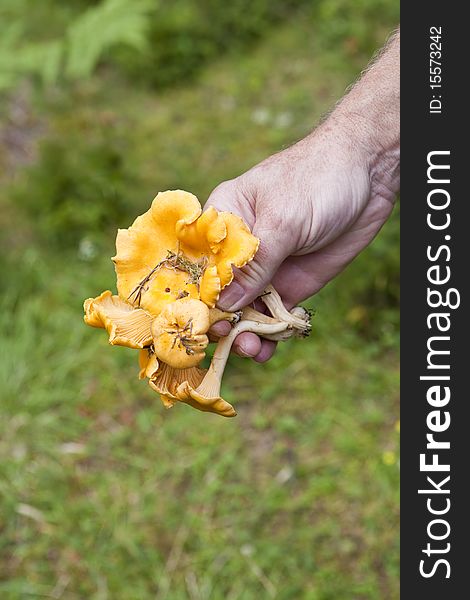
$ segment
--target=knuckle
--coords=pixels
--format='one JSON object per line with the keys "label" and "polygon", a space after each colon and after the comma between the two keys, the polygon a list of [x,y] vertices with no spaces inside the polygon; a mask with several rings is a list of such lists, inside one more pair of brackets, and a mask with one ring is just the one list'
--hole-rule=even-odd
{"label": "knuckle", "polygon": [[216,186],[209,196],[206,206],[212,206],[218,210],[229,210],[232,205],[237,193],[237,186],[234,180],[228,180],[222,182]]}

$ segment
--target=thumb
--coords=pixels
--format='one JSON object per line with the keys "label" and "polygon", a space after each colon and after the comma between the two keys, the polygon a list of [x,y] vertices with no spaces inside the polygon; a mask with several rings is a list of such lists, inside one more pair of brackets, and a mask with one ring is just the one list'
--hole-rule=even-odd
{"label": "thumb", "polygon": [[246,306],[263,293],[265,288],[270,282],[284,260],[292,251],[291,242],[287,239],[280,215],[267,214],[257,214],[256,205],[256,193],[243,176],[219,184],[211,194],[204,207],[213,206],[218,210],[232,212],[242,217],[254,235],[260,239],[260,246],[253,260],[241,269],[235,269],[234,280],[222,291],[217,305],[224,310],[237,310]]}
{"label": "thumb", "polygon": [[267,285],[271,282],[275,274],[284,260],[290,253],[285,244],[274,231],[261,230],[255,226],[252,233],[260,239],[260,246],[253,260],[241,269],[235,269],[234,279],[221,293],[218,304],[221,309],[233,311],[238,310],[249,304],[262,294]]}

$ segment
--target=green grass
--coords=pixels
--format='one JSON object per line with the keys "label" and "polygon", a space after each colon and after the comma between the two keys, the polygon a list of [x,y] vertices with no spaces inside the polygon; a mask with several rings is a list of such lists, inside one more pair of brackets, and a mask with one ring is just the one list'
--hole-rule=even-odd
{"label": "green grass", "polygon": [[[384,462],[386,452],[397,453],[397,357],[336,327],[319,297],[319,311],[311,340],[287,343],[270,363],[262,367],[234,358],[225,383],[226,398],[236,404],[240,416],[233,420],[198,413],[183,405],[166,412],[148,387],[137,380],[135,352],[108,347],[102,331],[84,329],[72,289],[68,291],[70,306],[49,298],[50,315],[44,309],[46,298],[26,300],[12,327],[8,305],[3,313],[8,336],[1,362],[6,381],[0,451],[4,458],[1,474],[4,515],[2,542],[2,595],[14,598],[51,594],[56,583],[68,581],[66,598],[151,598],[156,594],[170,598],[272,597],[285,598],[397,598],[397,465]],[[24,504],[41,511],[33,518],[20,512]],[[201,593],[187,591],[196,581]]]}
{"label": "green grass", "polygon": [[[0,372],[0,597],[10,600],[33,598],[95,599],[246,600],[261,598],[320,600],[398,599],[398,315],[397,311],[398,229],[396,214],[373,245],[340,277],[307,304],[317,309],[311,338],[286,342],[266,366],[233,357],[224,380],[224,396],[236,405],[238,417],[225,419],[180,405],[167,412],[149,386],[138,380],[136,351],[108,346],[104,332],[82,325],[82,299],[115,287],[111,260],[116,226],[127,226],[159,190],[177,187],[193,191],[203,200],[220,180],[231,177],[304,134],[363,68],[368,56],[346,36],[333,45],[318,25],[300,17],[266,34],[261,44],[212,64],[194,83],[158,93],[135,87],[115,73],[108,71],[73,88],[32,95],[29,104],[30,118],[46,131],[32,167],[12,170],[2,181],[2,274]],[[367,16],[378,46],[394,23]],[[108,223],[99,210],[90,215],[94,203],[115,213]],[[94,160],[106,153],[118,158]]]}

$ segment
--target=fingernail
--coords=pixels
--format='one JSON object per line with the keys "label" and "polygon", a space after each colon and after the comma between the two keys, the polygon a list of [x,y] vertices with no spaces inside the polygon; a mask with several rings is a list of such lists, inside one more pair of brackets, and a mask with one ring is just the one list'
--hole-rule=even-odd
{"label": "fingernail", "polygon": [[216,323],[212,326],[210,331],[215,334],[222,337],[226,336],[230,333],[231,329],[231,325],[226,321],[221,321]]}
{"label": "fingernail", "polygon": [[218,306],[222,309],[227,311],[232,310],[232,311],[241,308],[236,304],[241,301],[245,294],[243,287],[234,280],[227,288],[223,290],[221,294],[218,302]]}
{"label": "fingernail", "polygon": [[239,345],[236,349],[236,353],[240,356],[244,358],[253,358],[253,354],[249,352],[248,351],[243,345]]}

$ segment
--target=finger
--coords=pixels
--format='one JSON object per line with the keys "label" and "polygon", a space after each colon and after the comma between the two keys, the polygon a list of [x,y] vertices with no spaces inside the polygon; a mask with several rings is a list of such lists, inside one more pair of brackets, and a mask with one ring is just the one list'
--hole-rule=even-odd
{"label": "finger", "polygon": [[220,321],[211,326],[209,333],[214,335],[218,337],[222,337],[226,336],[230,333],[231,329],[231,324],[227,321]]}
{"label": "finger", "polygon": [[253,358],[260,353],[262,344],[260,338],[256,334],[249,332],[245,332],[236,337],[232,349],[238,356]]}
{"label": "finger", "polygon": [[290,245],[276,233],[272,232],[268,233],[262,232],[255,226],[252,233],[260,239],[260,246],[252,261],[251,261],[241,269],[235,269],[234,281],[223,290],[218,301],[218,305],[222,310],[235,311],[252,303],[256,298],[262,294],[266,287],[271,281],[286,257],[291,251]]}
{"label": "finger", "polygon": [[242,178],[238,178],[222,182],[214,189],[209,196],[204,206],[204,211],[211,206],[220,212],[231,212],[241,217],[252,231],[255,222],[255,215],[252,203],[250,200],[250,195],[243,192],[244,185],[240,182]]}
{"label": "finger", "polygon": [[260,351],[254,358],[255,362],[262,363],[267,362],[273,355],[275,351],[277,346],[277,342],[272,341],[268,340],[261,340],[261,347]]}

